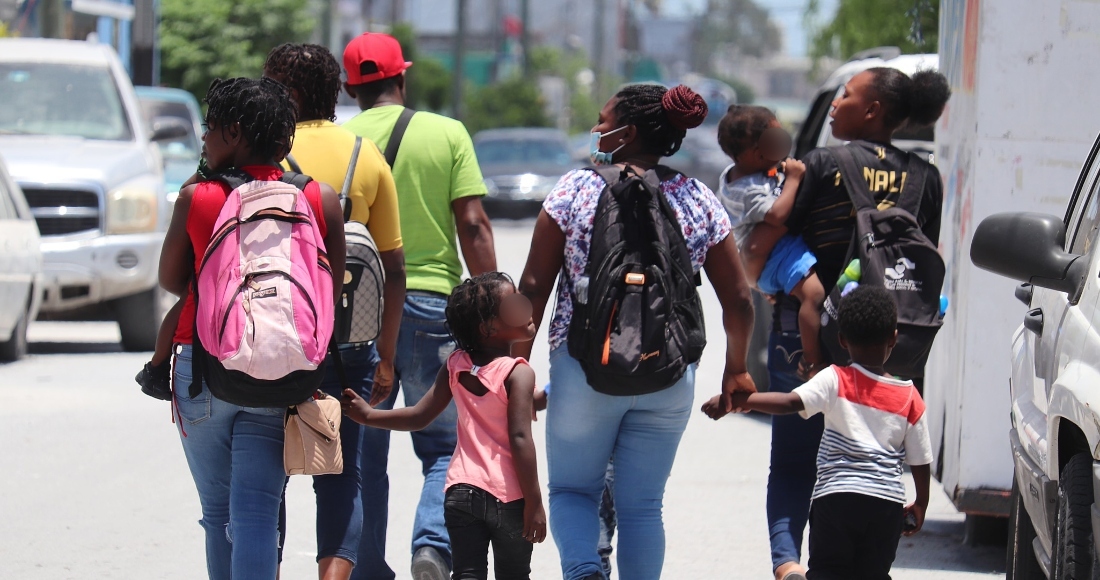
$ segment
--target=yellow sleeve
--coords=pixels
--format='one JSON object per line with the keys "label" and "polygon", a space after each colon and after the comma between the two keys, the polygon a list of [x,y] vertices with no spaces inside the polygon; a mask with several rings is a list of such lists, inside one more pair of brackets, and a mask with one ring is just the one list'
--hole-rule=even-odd
{"label": "yellow sleeve", "polygon": [[[402,242],[397,194],[391,171],[377,147],[364,145],[358,161],[356,181],[360,182],[360,186],[352,189],[352,220],[366,225],[372,236],[380,252],[390,251],[402,247]],[[374,196],[369,195],[373,190]]]}

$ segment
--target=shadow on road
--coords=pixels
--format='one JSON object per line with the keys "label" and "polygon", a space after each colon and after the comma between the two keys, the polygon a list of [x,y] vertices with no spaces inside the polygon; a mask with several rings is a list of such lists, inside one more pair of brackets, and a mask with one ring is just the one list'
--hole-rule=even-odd
{"label": "shadow on road", "polygon": [[53,354],[86,354],[119,353],[124,352],[119,342],[115,341],[113,342],[31,342],[28,346],[28,352],[31,354],[46,355]]}
{"label": "shadow on road", "polygon": [[945,570],[982,573],[1003,573],[1005,569],[1005,547],[1001,545],[987,545],[972,547],[963,545],[965,526],[964,521],[952,520],[938,520],[929,518],[926,522],[921,532],[911,537],[902,537],[893,567],[900,568],[931,570]]}

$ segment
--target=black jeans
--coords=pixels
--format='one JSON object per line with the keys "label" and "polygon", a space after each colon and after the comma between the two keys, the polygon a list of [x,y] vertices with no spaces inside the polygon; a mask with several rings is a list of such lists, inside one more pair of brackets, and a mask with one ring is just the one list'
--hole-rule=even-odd
{"label": "black jeans", "polygon": [[808,580],[890,580],[889,572],[895,557],[903,526],[903,505],[896,502],[854,493],[838,493],[824,496],[813,500],[810,513],[809,569]]}
{"label": "black jeans", "polygon": [[450,537],[453,566],[452,580],[476,579],[486,580],[488,572],[488,549],[491,542],[493,548],[495,575],[497,580],[528,580],[530,576],[530,564],[533,547],[523,536],[524,499],[503,503],[486,491],[471,485],[457,484],[447,489],[444,507],[444,520]]}

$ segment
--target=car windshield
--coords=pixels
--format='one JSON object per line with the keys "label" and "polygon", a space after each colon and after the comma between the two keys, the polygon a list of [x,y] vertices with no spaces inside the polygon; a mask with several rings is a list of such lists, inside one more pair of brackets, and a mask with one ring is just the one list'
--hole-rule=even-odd
{"label": "car windshield", "polygon": [[545,139],[500,138],[479,140],[475,145],[475,149],[479,164],[485,165],[500,164],[529,164],[533,163],[552,164],[567,166],[572,162],[566,143],[557,140]]}
{"label": "car windshield", "polygon": [[60,135],[105,140],[130,140],[133,134],[110,70],[105,67],[59,64],[31,63],[0,63],[0,100],[4,105],[0,109],[0,134]]}

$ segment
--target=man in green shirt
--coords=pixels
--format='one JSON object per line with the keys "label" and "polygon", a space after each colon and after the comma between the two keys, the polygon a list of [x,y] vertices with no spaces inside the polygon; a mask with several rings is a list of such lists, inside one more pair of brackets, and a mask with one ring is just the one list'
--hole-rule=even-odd
{"label": "man in green shirt", "polygon": [[[454,347],[444,321],[446,298],[462,276],[459,247],[471,276],[497,269],[491,226],[480,202],[486,191],[469,134],[459,121],[426,112],[417,112],[408,122],[396,156],[390,160],[397,191],[406,264],[407,295],[398,342],[395,385],[404,392],[405,405],[412,406],[425,395]],[[344,53],[348,92],[364,111],[342,126],[372,141],[385,152],[405,107],[405,70],[413,64],[405,61],[397,40],[386,34],[366,33],[350,41]],[[445,474],[457,441],[454,403],[427,428],[412,434],[414,449],[422,463],[425,480],[414,524],[412,547],[412,576],[417,579],[445,580],[450,577],[450,544],[443,516]],[[362,495],[364,510],[364,528],[353,579],[394,579],[395,575],[384,559],[388,510],[388,479],[386,473],[390,431],[366,428],[362,441]],[[398,388],[378,408],[393,408]]]}

